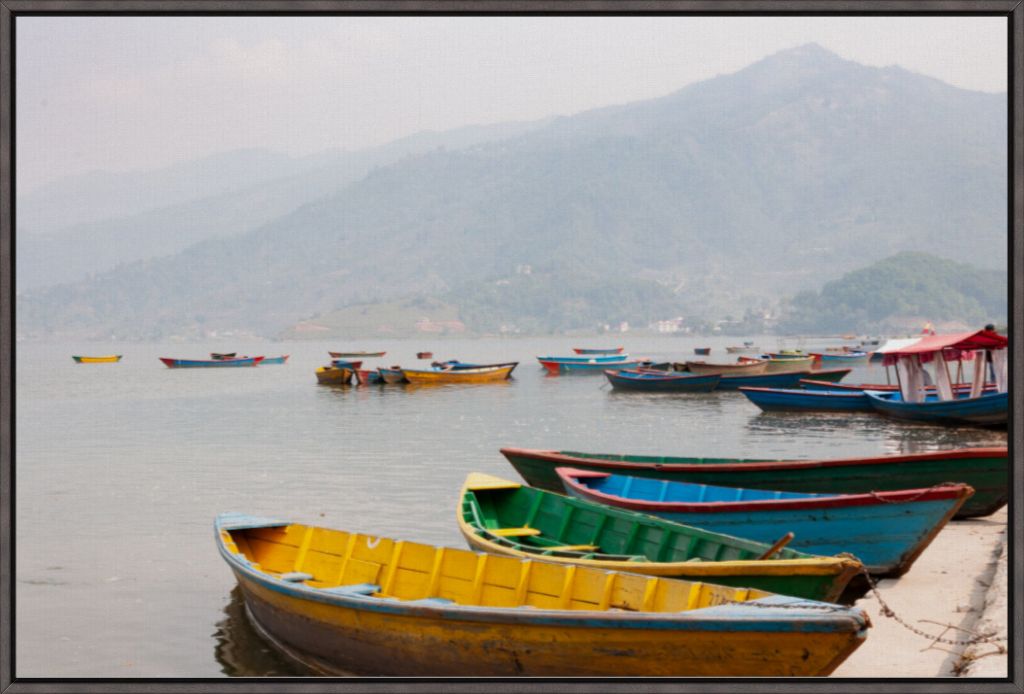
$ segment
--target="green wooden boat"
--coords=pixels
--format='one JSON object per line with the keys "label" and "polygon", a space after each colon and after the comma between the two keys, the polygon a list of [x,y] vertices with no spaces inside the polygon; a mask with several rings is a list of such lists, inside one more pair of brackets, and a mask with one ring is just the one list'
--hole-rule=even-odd
{"label": "green wooden boat", "polygon": [[645,477],[719,486],[798,492],[851,494],[908,489],[922,489],[949,482],[969,484],[976,492],[961,508],[955,518],[979,517],[991,514],[1007,503],[1010,493],[1008,452],[1006,447],[978,447],[906,455],[820,460],[782,460],[672,457],[606,454],[503,448],[502,453],[530,485],[559,493],[563,488],[555,470],[558,466]]}
{"label": "green wooden boat", "polygon": [[471,473],[464,484],[458,514],[459,527],[471,547],[485,552],[650,575],[701,581],[730,586],[755,588],[787,595],[836,603],[848,583],[864,569],[859,561],[845,556],[819,557],[783,547],[787,537],[772,545],[708,531],[632,511],[610,507],[530,487],[480,473]]}

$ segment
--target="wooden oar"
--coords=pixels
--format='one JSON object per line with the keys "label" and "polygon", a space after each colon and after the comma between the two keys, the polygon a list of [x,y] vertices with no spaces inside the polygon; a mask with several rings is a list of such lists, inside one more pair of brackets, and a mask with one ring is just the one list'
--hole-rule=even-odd
{"label": "wooden oar", "polygon": [[793,532],[788,532],[788,533],[775,542],[764,554],[757,558],[759,560],[764,560],[769,558],[785,547],[795,536]]}

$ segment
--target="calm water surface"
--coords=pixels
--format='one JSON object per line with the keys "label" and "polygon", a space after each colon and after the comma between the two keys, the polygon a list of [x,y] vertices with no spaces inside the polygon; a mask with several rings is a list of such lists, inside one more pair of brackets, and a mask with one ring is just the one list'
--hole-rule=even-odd
{"label": "calm water surface", "polygon": [[[534,356],[568,354],[572,345],[606,346],[601,339],[423,340],[413,342],[126,345],[16,345],[16,674],[20,677],[194,677],[289,674],[294,672],[255,636],[244,619],[234,580],[215,548],[211,521],[221,511],[239,511],[436,544],[464,547],[454,519],[457,493],[466,474],[473,470],[518,479],[497,449],[512,446],[648,454],[754,457],[834,457],[922,451],[956,446],[1005,445],[1006,432],[903,424],[869,415],[765,415],[738,393],[670,395],[613,393],[602,376],[545,377]],[[318,386],[313,373],[331,349],[388,349],[387,356],[370,364],[415,366],[414,352],[431,348],[439,359],[521,362],[511,382],[470,386],[346,388]],[[694,346],[712,346],[712,360],[726,358],[723,346],[740,343],[736,338],[629,338],[615,341],[635,355],[678,360],[692,358]],[[291,354],[287,365],[229,369],[169,370],[156,357],[204,358],[210,350],[269,355]],[[120,364],[75,365],[69,355],[124,353]],[[846,381],[886,381],[882,368],[858,368]],[[760,339],[762,349],[778,346],[770,337]]]}

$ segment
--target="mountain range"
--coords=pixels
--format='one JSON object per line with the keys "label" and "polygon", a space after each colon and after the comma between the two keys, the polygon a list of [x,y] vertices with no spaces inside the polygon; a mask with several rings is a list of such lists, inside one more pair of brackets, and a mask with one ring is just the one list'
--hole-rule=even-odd
{"label": "mountain range", "polygon": [[[88,278],[45,288],[39,280],[18,295],[19,330],[28,335],[62,334],[156,338],[229,329],[276,336],[313,316],[418,297],[464,308],[463,320],[473,329],[490,306],[505,309],[505,320],[563,330],[622,312],[714,315],[797,294],[902,251],[922,251],[1006,272],[1007,225],[1006,95],[966,91],[898,67],[876,68],[855,64],[812,44],[774,54],[738,72],[690,85],[664,97],[533,123],[479,131],[475,140],[349,166],[347,178],[318,165],[282,179],[251,181],[241,189],[273,196],[298,181],[278,203],[255,204],[259,194],[211,205],[211,198],[178,202],[165,208],[160,237],[181,237],[177,249],[146,241],[114,269],[93,270]],[[104,224],[122,229],[123,242],[147,231],[123,217]],[[81,228],[43,235],[87,242],[100,232]],[[18,265],[47,275],[25,256],[19,216]],[[536,320],[537,301],[520,298],[552,295],[542,321]],[[212,199],[224,202],[243,191],[228,189]],[[517,293],[489,290],[514,285]],[[150,209],[130,216],[161,215]]]}

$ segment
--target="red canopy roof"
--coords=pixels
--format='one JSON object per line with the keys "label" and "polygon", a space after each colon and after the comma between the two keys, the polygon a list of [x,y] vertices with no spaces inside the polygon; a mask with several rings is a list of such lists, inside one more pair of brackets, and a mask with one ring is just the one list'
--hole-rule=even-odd
{"label": "red canopy roof", "polygon": [[[889,365],[895,362],[898,356],[917,354],[923,356],[940,352],[944,353],[946,360],[959,358],[961,352],[969,352],[982,349],[1005,349],[1008,345],[1008,339],[994,331],[986,330],[945,335],[937,335],[925,336],[911,344],[887,350],[883,348],[877,351],[885,355],[885,364]],[[925,358],[921,361],[930,361],[930,358]]]}
{"label": "red canopy roof", "polygon": [[884,354],[897,355],[903,355],[927,353],[950,349],[965,351],[971,351],[981,349],[1000,349],[1008,347],[1008,339],[994,331],[984,330],[979,331],[944,335],[933,335],[923,337],[912,344],[892,350],[878,350]]}

